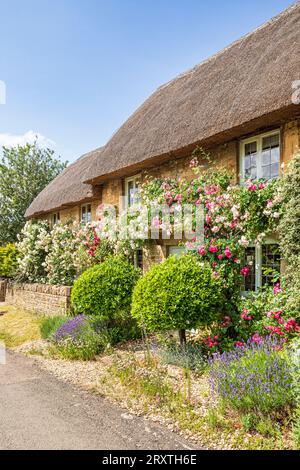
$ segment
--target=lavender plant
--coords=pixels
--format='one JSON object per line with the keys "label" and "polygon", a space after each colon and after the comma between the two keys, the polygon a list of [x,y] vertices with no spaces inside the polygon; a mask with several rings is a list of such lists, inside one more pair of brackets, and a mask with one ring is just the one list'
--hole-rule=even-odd
{"label": "lavender plant", "polygon": [[88,318],[84,315],[78,315],[73,318],[69,320],[68,320],[60,326],[54,334],[53,337],[54,342],[58,342],[69,337],[73,339],[77,339],[83,331],[85,327],[88,322]]}
{"label": "lavender plant", "polygon": [[286,354],[279,350],[281,346],[271,338],[267,338],[264,342],[256,343],[249,341],[245,346],[237,348],[229,352],[225,352],[221,354],[215,354],[210,361],[210,375],[209,380],[212,393],[217,395],[223,400],[235,408],[242,411],[256,411],[264,413],[283,408],[291,403],[293,395],[292,390],[292,376],[293,366]]}
{"label": "lavender plant", "polygon": [[105,347],[105,338],[95,332],[92,327],[89,319],[84,315],[79,315],[64,323],[54,334],[52,338],[54,345],[52,352],[61,356],[66,359],[91,360]]}

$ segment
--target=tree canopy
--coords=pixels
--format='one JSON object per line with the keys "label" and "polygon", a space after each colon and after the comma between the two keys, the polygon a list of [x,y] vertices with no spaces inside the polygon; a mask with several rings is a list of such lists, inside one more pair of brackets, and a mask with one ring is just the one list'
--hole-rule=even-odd
{"label": "tree canopy", "polygon": [[3,147],[3,151],[0,155],[0,206],[1,210],[0,223],[0,246],[15,241],[25,222],[24,214],[29,205],[44,187],[56,177],[65,167],[66,163],[61,162],[59,158],[56,158],[53,150],[48,148],[40,148],[36,142],[33,144],[28,144],[11,148]]}

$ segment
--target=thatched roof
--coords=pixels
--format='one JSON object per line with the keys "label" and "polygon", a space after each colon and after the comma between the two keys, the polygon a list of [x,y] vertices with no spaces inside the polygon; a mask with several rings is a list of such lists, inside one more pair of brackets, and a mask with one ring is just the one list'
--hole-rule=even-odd
{"label": "thatched roof", "polygon": [[[158,89],[127,121],[116,133],[90,168],[88,182],[100,181],[108,176],[121,175],[145,166],[146,164],[157,163],[176,155],[179,150],[187,148],[193,144],[210,143],[213,138],[214,144],[241,135],[241,131],[252,132],[260,125],[272,124],[280,115],[279,110],[286,110],[286,117],[299,111],[299,106],[291,105],[292,82],[300,78],[300,2],[297,3],[258,29],[237,41],[219,53]],[[244,123],[253,123],[248,128]]]}
{"label": "thatched roof", "polygon": [[125,123],[114,135],[105,147],[86,154],[68,168],[42,191],[27,210],[26,216],[31,217],[92,198],[94,194],[91,186],[82,182],[95,184],[114,177],[132,174],[142,168],[150,167],[179,156],[186,155],[198,144],[209,146],[228,141],[263,127],[271,126],[300,113],[300,106],[291,104],[292,82],[300,79],[300,1],[253,32],[245,36],[209,59],[159,88]]}
{"label": "thatched roof", "polygon": [[76,204],[82,201],[91,200],[98,195],[94,188],[90,185],[83,183],[87,176],[87,170],[92,163],[98,158],[101,152],[102,148],[99,148],[80,157],[78,160],[71,164],[46,187],[35,199],[26,211],[25,217],[28,218]]}

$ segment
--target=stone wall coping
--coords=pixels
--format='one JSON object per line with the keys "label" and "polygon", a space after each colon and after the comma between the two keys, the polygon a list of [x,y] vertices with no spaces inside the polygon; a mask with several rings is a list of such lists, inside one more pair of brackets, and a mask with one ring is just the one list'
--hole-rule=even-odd
{"label": "stone wall coping", "polygon": [[32,284],[26,283],[22,283],[10,282],[8,285],[8,289],[16,290],[20,290],[48,294],[58,296],[65,296],[69,297],[71,293],[71,286],[61,286],[46,284],[40,284],[36,283]]}

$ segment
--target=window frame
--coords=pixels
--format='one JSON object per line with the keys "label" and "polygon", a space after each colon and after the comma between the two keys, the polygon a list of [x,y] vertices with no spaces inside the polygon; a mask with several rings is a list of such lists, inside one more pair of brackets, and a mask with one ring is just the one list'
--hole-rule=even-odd
{"label": "window frame", "polygon": [[243,289],[242,294],[246,296],[252,293],[252,292],[256,292],[260,290],[262,287],[263,274],[262,273],[262,263],[263,253],[262,249],[264,245],[279,245],[279,241],[276,238],[268,237],[264,242],[258,245],[251,244],[250,243],[249,248],[255,248],[255,290],[253,291],[251,290],[247,291]]}
{"label": "window frame", "polygon": [[51,218],[51,222],[52,226],[53,226],[60,222],[60,212],[56,212],[52,214]]}
{"label": "window frame", "polygon": [[133,182],[134,184],[134,188],[132,189],[138,189],[136,188],[137,184],[137,181],[141,179],[141,174],[139,174],[126,178],[125,179],[125,208],[132,207],[132,204],[129,204],[129,193],[128,189],[129,183]]}
{"label": "window frame", "polygon": [[[92,221],[92,207],[91,203],[85,203],[87,204],[82,204],[80,207],[80,223],[85,224],[86,224]],[[86,214],[90,213],[90,220],[83,220],[83,209],[87,210],[86,211]],[[87,208],[90,208],[90,210],[88,213]]]}
{"label": "window frame", "polygon": [[[240,170],[240,181],[243,182],[250,178],[245,178],[245,149],[246,145],[251,143],[256,142],[257,146],[256,159],[256,163],[257,175],[255,179],[267,179],[262,176],[262,155],[263,139],[268,137],[275,136],[275,135],[279,137],[279,170],[280,172],[282,144],[281,139],[281,133],[280,129],[274,129],[274,130],[264,133],[249,137],[240,141],[240,156],[239,160]],[[274,179],[278,177],[274,177]]]}

